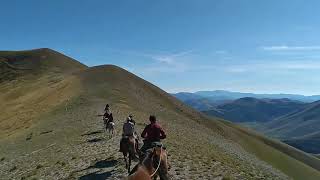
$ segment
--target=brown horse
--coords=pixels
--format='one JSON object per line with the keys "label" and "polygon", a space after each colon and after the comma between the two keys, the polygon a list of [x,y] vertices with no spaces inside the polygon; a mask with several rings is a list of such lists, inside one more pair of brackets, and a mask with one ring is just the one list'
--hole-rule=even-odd
{"label": "brown horse", "polygon": [[122,139],[120,143],[120,152],[124,153],[123,154],[126,165],[126,169],[128,170],[128,174],[130,171],[131,161],[134,159],[135,155],[136,142],[134,137],[132,136],[127,136],[123,138]]}
{"label": "brown horse", "polygon": [[162,146],[160,147],[155,147],[150,150],[148,150],[144,158],[141,163],[140,163],[132,170],[131,175],[128,176],[128,180],[150,180],[152,179],[156,180],[159,175],[160,179],[161,180],[168,180],[169,178],[168,173],[168,169],[167,154],[165,148],[164,150]]}

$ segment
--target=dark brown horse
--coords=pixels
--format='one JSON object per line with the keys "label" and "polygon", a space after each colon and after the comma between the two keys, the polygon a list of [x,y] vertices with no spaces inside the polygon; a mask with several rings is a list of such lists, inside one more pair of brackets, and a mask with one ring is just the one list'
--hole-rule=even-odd
{"label": "dark brown horse", "polygon": [[151,180],[152,178],[155,180],[159,176],[161,180],[168,180],[169,178],[168,174],[168,170],[167,153],[165,149],[161,146],[162,147],[155,147],[150,150],[148,150],[141,163],[138,164],[132,171],[128,177],[129,180]]}
{"label": "dark brown horse", "polygon": [[136,142],[134,137],[132,136],[127,136],[123,138],[122,139],[120,143],[120,152],[124,153],[123,154],[126,165],[126,169],[128,170],[128,174],[130,172],[130,168],[132,160],[134,159],[135,155]]}

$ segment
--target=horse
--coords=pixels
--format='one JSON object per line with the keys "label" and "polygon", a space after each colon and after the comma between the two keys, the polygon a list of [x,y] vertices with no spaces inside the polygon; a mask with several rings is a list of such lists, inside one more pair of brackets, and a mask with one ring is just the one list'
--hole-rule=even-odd
{"label": "horse", "polygon": [[131,162],[135,159],[135,154],[136,142],[135,138],[132,136],[125,136],[121,139],[120,144],[120,152],[124,153],[123,154],[124,159],[128,173],[130,173]]}
{"label": "horse", "polygon": [[108,122],[106,126],[106,130],[110,133],[109,134],[111,133],[112,136],[114,134],[114,130],[115,124],[114,122]]}
{"label": "horse", "polygon": [[142,161],[134,167],[130,174],[127,178],[129,180],[150,180],[152,179],[156,180],[159,175],[160,179],[161,180],[169,180],[168,171],[168,167],[167,152],[163,147],[162,145],[160,146],[154,147],[146,152],[146,153]]}
{"label": "horse", "polygon": [[112,135],[111,136],[114,134],[115,124],[113,121],[110,122],[109,118],[104,116],[103,119],[105,128],[108,133]]}

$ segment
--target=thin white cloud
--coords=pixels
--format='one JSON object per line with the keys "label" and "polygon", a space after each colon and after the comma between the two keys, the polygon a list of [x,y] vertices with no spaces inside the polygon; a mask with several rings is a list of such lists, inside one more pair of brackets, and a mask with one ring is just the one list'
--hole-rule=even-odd
{"label": "thin white cloud", "polygon": [[283,45],[279,46],[265,46],[260,48],[264,50],[267,51],[309,51],[320,50],[320,46],[292,46]]}
{"label": "thin white cloud", "polygon": [[185,61],[186,58],[188,58],[192,52],[191,50],[189,51],[185,51],[176,53],[161,55],[150,55],[145,56],[148,57],[155,61],[155,62],[148,66],[146,70],[147,72],[152,73],[181,73],[187,71],[188,67],[189,68],[187,63]]}
{"label": "thin white cloud", "polygon": [[280,62],[262,63],[255,63],[236,65],[226,65],[220,68],[224,71],[230,73],[238,73],[253,72],[274,71],[284,71],[284,70],[288,71],[292,71],[313,70],[320,70],[320,62],[314,61],[284,61]]}
{"label": "thin white cloud", "polygon": [[170,65],[177,65],[175,64],[177,59],[187,55],[193,52],[191,51],[185,51],[181,52],[172,54],[162,55],[147,55],[152,59],[158,61],[156,62],[164,63]]}

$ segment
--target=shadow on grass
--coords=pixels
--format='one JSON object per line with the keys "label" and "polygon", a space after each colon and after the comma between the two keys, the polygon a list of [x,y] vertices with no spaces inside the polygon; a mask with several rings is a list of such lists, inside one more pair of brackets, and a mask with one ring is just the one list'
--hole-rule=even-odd
{"label": "shadow on grass", "polygon": [[[110,171],[101,173],[99,171],[84,175],[80,177],[79,176],[79,180],[104,180],[109,178],[110,177],[111,177],[113,170]],[[86,170],[95,168],[99,169],[104,168],[109,168],[115,166],[118,162],[117,160],[111,159],[108,159],[104,160],[98,161],[93,165],[92,165],[85,169]]]}
{"label": "shadow on grass", "polygon": [[92,138],[94,139],[87,140],[87,142],[92,143],[103,141],[103,138]]}
{"label": "shadow on grass", "polygon": [[104,132],[100,130],[97,131],[90,132],[80,135],[83,136],[88,136],[98,134]]}
{"label": "shadow on grass", "polygon": [[102,160],[95,163],[95,164],[89,167],[90,168],[107,168],[115,166],[118,162],[117,160]]}
{"label": "shadow on grass", "polygon": [[111,178],[112,172],[113,171],[108,171],[110,172],[100,173],[96,172],[92,173],[79,177],[79,180],[104,180],[109,178],[110,176]]}

